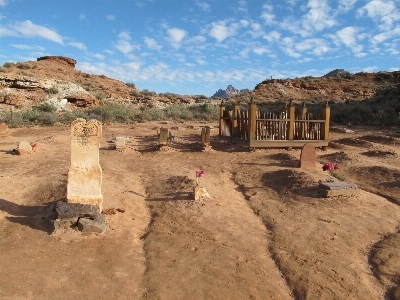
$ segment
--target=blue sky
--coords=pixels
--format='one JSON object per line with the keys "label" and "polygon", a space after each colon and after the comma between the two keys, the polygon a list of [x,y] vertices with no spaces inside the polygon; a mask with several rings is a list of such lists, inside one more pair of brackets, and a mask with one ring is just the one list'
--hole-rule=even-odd
{"label": "blue sky", "polygon": [[134,82],[139,89],[149,89],[158,93],[171,92],[181,94],[203,94],[210,96],[217,90],[231,84],[237,89],[252,88],[261,81],[271,78],[292,78],[306,76],[321,76],[334,69],[341,68],[351,72],[369,72],[400,70],[400,0],[282,0],[278,1],[240,0],[223,1],[219,0],[68,0],[0,0],[0,64],[9,61],[29,61],[45,55],[59,55],[74,58],[78,62],[76,68],[84,72],[108,76],[126,82]]}

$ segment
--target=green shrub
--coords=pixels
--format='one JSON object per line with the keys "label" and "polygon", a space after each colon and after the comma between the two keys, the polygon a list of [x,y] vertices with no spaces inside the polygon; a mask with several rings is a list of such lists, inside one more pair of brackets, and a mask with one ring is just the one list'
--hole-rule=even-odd
{"label": "green shrub", "polygon": [[100,91],[97,91],[91,94],[98,100],[104,100],[106,98],[106,94],[104,92]]}
{"label": "green shrub", "polygon": [[97,119],[103,122],[115,122],[128,123],[134,120],[137,114],[136,110],[131,106],[129,106],[109,101],[105,101],[105,106],[97,106],[90,108],[87,112],[88,117]]}
{"label": "green shrub", "polygon": [[78,118],[88,119],[88,117],[85,111],[81,110],[72,110],[74,111],[65,112],[60,115],[59,120],[61,122],[65,124],[69,124],[73,121]]}
{"label": "green shrub", "polygon": [[171,119],[178,120],[188,120],[193,119],[193,114],[187,107],[180,105],[178,105],[174,104],[176,105],[171,105],[165,108],[164,111],[166,117]]}
{"label": "green shrub", "polygon": [[31,68],[30,64],[26,63],[19,62],[15,65],[20,69],[31,69]]}
{"label": "green shrub", "polygon": [[53,113],[57,111],[57,109],[54,105],[47,103],[41,103],[40,105],[34,108],[34,109],[39,111],[40,112],[48,112]]}
{"label": "green shrub", "polygon": [[131,88],[136,89],[136,87],[134,83],[125,83],[125,85]]}
{"label": "green shrub", "polygon": [[50,87],[48,90],[47,88],[47,93],[52,94],[58,94],[59,92],[59,90],[54,86]]}
{"label": "green shrub", "polygon": [[5,62],[3,65],[4,68],[9,68],[14,66],[14,63],[12,62]]}

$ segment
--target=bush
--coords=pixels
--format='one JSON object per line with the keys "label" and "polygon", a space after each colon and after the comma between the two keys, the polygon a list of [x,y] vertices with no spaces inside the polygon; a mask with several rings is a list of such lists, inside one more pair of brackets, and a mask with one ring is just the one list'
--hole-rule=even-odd
{"label": "bush", "polygon": [[88,118],[94,118],[103,122],[117,122],[126,123],[134,120],[137,114],[136,110],[132,107],[117,103],[108,101],[105,101],[105,106],[97,106],[90,108],[87,112]]}
{"label": "bush", "polygon": [[40,105],[34,108],[34,109],[39,111],[40,112],[48,112],[53,113],[57,111],[57,109],[54,105],[47,103],[41,103]]}
{"label": "bush", "polygon": [[91,94],[98,100],[104,100],[106,98],[106,94],[104,92],[100,91],[97,91]]}
{"label": "bush", "polygon": [[50,87],[52,88],[47,89],[47,93],[52,94],[58,94],[59,92],[59,90],[54,86]]}
{"label": "bush", "polygon": [[69,124],[73,121],[78,118],[82,118],[87,120],[88,118],[87,114],[82,110],[73,110],[75,111],[66,112],[62,113],[59,118],[60,123]]}
{"label": "bush", "polygon": [[5,62],[3,65],[4,68],[9,68],[14,66],[14,63],[10,62]]}
{"label": "bush", "polygon": [[171,105],[165,108],[164,111],[165,114],[167,118],[170,118],[176,120],[188,120],[193,119],[193,114],[187,107],[174,104],[176,105]]}
{"label": "bush", "polygon": [[31,69],[31,68],[30,64],[26,63],[19,62],[15,65],[20,69]]}
{"label": "bush", "polygon": [[125,83],[125,85],[131,88],[136,89],[136,87],[134,83]]}

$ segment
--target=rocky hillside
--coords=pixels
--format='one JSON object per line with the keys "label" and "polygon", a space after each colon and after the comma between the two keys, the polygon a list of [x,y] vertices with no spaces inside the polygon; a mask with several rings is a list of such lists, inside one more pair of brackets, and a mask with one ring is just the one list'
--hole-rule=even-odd
{"label": "rocky hillside", "polygon": [[230,98],[234,96],[249,92],[251,91],[248,89],[243,89],[239,90],[235,89],[232,85],[228,85],[227,89],[223,90],[224,89],[220,89],[217,91],[215,93],[211,98],[215,99],[216,98]]}
{"label": "rocky hillside", "polygon": [[296,103],[306,102],[317,103],[324,101],[329,101],[332,103],[341,103],[351,101],[360,101],[374,98],[379,95],[382,91],[396,89],[400,82],[400,71],[392,72],[364,73],[364,72],[353,74],[341,69],[338,69],[331,72],[322,77],[316,77],[308,76],[301,78],[280,80],[280,79],[265,80],[256,86],[252,92],[232,97],[235,101],[243,100],[248,101],[253,95],[258,101],[269,102],[274,102],[278,101],[285,102],[292,100]]}
{"label": "rocky hillside", "polygon": [[400,71],[393,72],[361,73],[352,74],[342,69],[335,70],[322,77],[307,76],[302,78],[265,80],[257,85],[254,90],[237,90],[230,84],[225,91],[221,89],[215,93],[213,97],[177,95],[172,93],[158,94],[152,91],[137,89],[134,83],[126,83],[108,77],[104,75],[95,75],[82,72],[75,69],[76,61],[70,58],[55,56],[46,56],[33,61],[21,63],[5,63],[0,69],[0,111],[10,111],[11,107],[17,110],[24,110],[44,102],[51,103],[60,109],[72,110],[78,108],[86,108],[96,105],[101,105],[106,100],[113,102],[123,103],[149,107],[164,108],[172,104],[178,104],[186,106],[198,105],[204,103],[220,104],[221,98],[237,101],[248,102],[253,96],[257,101],[266,103],[287,102],[293,99],[295,103],[320,103],[324,101],[337,104],[355,102],[366,100],[372,111],[377,107],[391,107],[394,114],[400,112]]}
{"label": "rocky hillside", "polygon": [[163,108],[172,104],[194,105],[213,101],[205,96],[183,96],[170,93],[160,94],[146,90],[139,91],[133,83],[126,83],[108,77],[104,75],[95,75],[82,72],[75,69],[76,61],[70,58],[58,56],[46,56],[33,61],[21,63],[5,63],[0,69],[0,109],[7,111],[12,108],[24,110],[44,102],[52,103],[60,108],[70,109],[79,108],[87,108],[94,105],[101,105],[104,100]]}

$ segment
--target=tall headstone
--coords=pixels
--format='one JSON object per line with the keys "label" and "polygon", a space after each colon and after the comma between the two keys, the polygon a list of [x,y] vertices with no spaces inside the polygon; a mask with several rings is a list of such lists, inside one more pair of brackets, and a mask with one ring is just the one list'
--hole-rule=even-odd
{"label": "tall headstone", "polygon": [[315,146],[312,144],[305,144],[302,149],[300,157],[300,168],[315,168],[316,152]]}
{"label": "tall headstone", "polygon": [[67,197],[68,203],[76,203],[84,205],[93,205],[98,207],[101,212],[102,206],[103,196],[101,192],[102,176],[102,170],[99,163],[99,150],[102,134],[102,124],[97,120],[91,120],[87,121],[80,118],[75,120],[71,124],[71,161],[68,174]]}
{"label": "tall headstone", "polygon": [[169,132],[168,128],[164,128],[162,127],[160,128],[159,137],[159,150],[163,151],[167,149],[168,144]]}
{"label": "tall headstone", "polygon": [[201,141],[203,149],[203,150],[207,150],[211,149],[210,142],[210,127],[208,126],[206,126],[202,128],[201,137]]}

